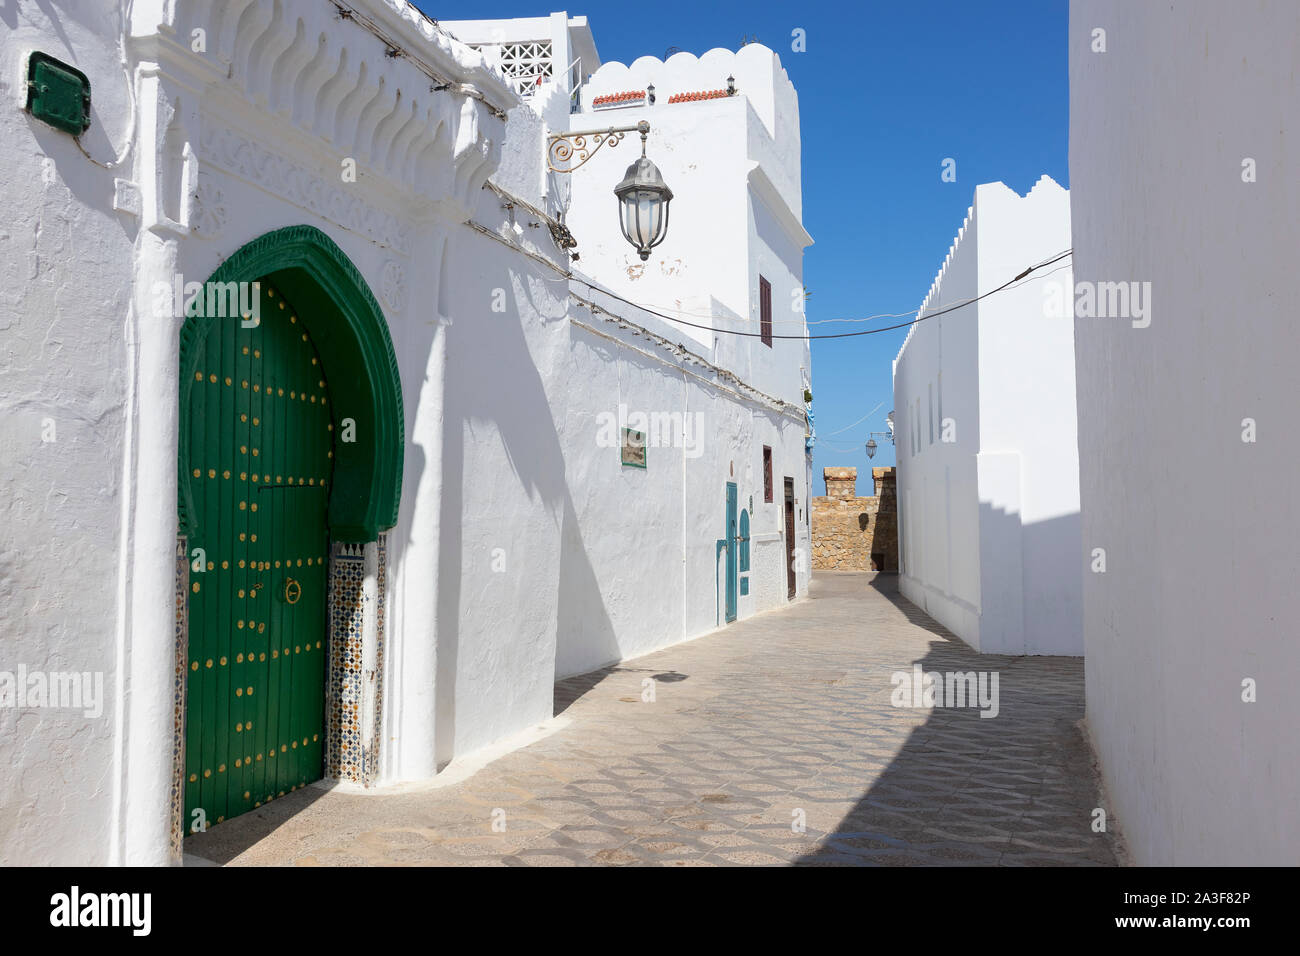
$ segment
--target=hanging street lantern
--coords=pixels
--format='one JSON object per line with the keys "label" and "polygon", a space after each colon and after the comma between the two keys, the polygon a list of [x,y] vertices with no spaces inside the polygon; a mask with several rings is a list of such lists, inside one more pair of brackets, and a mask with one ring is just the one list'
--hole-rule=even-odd
{"label": "hanging street lantern", "polygon": [[673,195],[654,163],[645,157],[643,136],[643,155],[628,167],[624,178],[615,188],[614,192],[620,203],[620,224],[625,239],[638,250],[641,260],[647,260],[651,249],[663,241],[668,226],[669,204]]}
{"label": "hanging street lantern", "polygon": [[636,248],[642,261],[647,260],[652,249],[665,239],[668,223],[669,204],[673,195],[656,166],[645,154],[650,124],[644,119],[633,126],[609,128],[602,130],[552,134],[548,139],[547,168],[554,173],[571,173],[584,164],[605,144],[617,146],[627,132],[638,132],[641,138],[642,156],[629,166],[623,179],[614,189],[619,205],[620,228],[626,240]]}
{"label": "hanging street lantern", "polygon": [[873,459],[878,446],[873,437],[867,440],[865,448],[868,459]]}

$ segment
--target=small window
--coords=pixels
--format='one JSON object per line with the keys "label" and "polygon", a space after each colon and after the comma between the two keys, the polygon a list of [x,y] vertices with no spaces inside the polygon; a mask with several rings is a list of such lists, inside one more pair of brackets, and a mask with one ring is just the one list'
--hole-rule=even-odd
{"label": "small window", "polygon": [[763,453],[764,502],[773,502],[773,479],[772,450],[770,446],[763,446]]}
{"label": "small window", "polygon": [[[761,341],[770,348],[773,344],[772,314],[771,297],[771,287],[769,281],[760,275],[759,279],[760,317],[760,329]],[[771,500],[770,496],[767,500]]]}

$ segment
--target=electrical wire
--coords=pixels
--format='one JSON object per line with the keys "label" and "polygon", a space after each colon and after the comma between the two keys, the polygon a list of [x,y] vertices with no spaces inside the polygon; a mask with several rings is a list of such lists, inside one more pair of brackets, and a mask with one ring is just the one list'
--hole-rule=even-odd
{"label": "electrical wire", "polygon": [[792,335],[776,334],[766,335],[762,332],[752,332],[724,329],[689,322],[656,312],[613,292],[574,276],[574,280],[580,282],[588,287],[664,320],[719,334],[727,334],[744,337],[803,340],[822,339],[837,339],[883,333],[916,325],[923,321],[956,311],[1006,289],[1036,271],[1070,256],[1073,249],[1068,249],[1040,263],[1029,267],[1018,275],[999,286],[964,302],[933,312],[918,315],[910,321],[880,328],[839,333],[810,335]]}
{"label": "electrical wire", "polygon": [[[792,319],[775,318],[771,321],[773,325],[787,325],[808,326],[833,323],[865,323],[880,319],[897,318],[916,315],[916,309],[905,312],[897,313],[887,313],[864,317],[817,319]],[[714,312],[706,312],[678,309],[677,314],[700,319],[715,319],[732,317],[727,315]],[[670,309],[674,307],[649,303],[642,308],[653,309]]]}
{"label": "electrical wire", "polygon": [[876,413],[883,406],[884,402],[880,402],[868,413],[850,425],[832,432],[827,433],[827,437],[842,433],[865,421]]}
{"label": "electrical wire", "polygon": [[[775,318],[771,321],[773,325],[787,325],[808,326],[837,323],[866,323],[880,319],[899,318],[916,315],[916,309],[905,312],[897,313],[885,313],[864,317],[844,317],[824,319],[785,319]],[[710,312],[694,312],[686,310],[679,310],[679,314],[704,319],[728,318],[728,316]],[[952,304],[954,308],[969,303],[974,299],[967,299]],[[650,304],[647,308],[667,308]],[[1046,274],[1053,274],[1059,269]]]}
{"label": "electrical wire", "polygon": [[[368,17],[352,4],[356,0],[330,0],[337,12],[339,18],[359,25],[381,40],[388,47],[388,57],[403,57],[435,84],[431,91],[451,90],[455,93],[480,101],[493,116],[503,120],[507,119],[507,109],[495,104],[472,85],[456,81],[443,76],[428,65],[418,56],[412,56],[374,20]],[[437,21],[412,5],[413,10],[440,32],[450,37]],[[518,104],[510,104],[509,109]]]}
{"label": "electrical wire", "polygon": [[[126,41],[134,0],[126,0],[118,6],[121,25],[119,35],[121,39],[119,63],[126,76],[126,89],[130,104],[130,114],[125,133],[125,141],[121,152],[116,154],[113,160],[106,162],[95,159],[87,150],[81,141],[81,134],[74,136],[73,141],[86,159],[103,169],[113,170],[121,166],[126,160],[134,145],[137,105],[135,85],[126,48]],[[111,149],[112,143],[110,139],[109,144]]]}

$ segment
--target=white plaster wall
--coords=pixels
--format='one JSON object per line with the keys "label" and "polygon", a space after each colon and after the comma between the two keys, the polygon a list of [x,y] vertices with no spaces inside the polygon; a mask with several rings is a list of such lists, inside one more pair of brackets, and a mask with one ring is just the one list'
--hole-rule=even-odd
{"label": "white plaster wall", "polygon": [[[1043,306],[1048,283],[1070,286],[1068,261],[1043,278],[1036,274],[979,302],[923,321],[911,330],[895,365],[895,413],[898,430],[904,554],[901,592],[981,651],[1014,654],[1082,654],[1079,581],[1074,571],[1079,550],[1072,313],[1051,318]],[[920,312],[932,314],[1003,285],[1029,267],[1070,248],[1068,192],[1045,176],[1023,198],[1001,183],[978,185],[971,210]],[[954,442],[943,442],[944,420],[950,419]]]}
{"label": "white plaster wall", "polygon": [[[724,603],[717,541],[725,536],[725,484],[737,483],[738,513],[754,497],[751,535],[780,530],[775,504],[762,504],[762,445],[773,446],[777,489],[785,473],[796,479],[796,497],[804,495],[803,422],[736,395],[731,386],[697,364],[683,367],[662,349],[576,307],[571,309],[569,326],[567,349],[544,366],[555,370],[552,407],[563,444],[570,513],[566,514],[555,669],[557,677],[579,673],[698,635],[723,624]],[[690,416],[696,430],[693,444],[647,448],[647,469],[622,466],[618,447],[603,447],[599,440],[602,414],[616,418],[622,403],[630,414]],[[751,594],[738,600],[738,618],[786,603],[784,545],[756,542],[751,552]],[[624,314],[664,333],[668,325],[629,308]],[[807,574],[801,571],[797,588],[806,592]],[[588,287],[574,284],[582,295]]]}
{"label": "white plaster wall", "polygon": [[[971,306],[917,323],[910,331],[894,365],[894,405],[900,517],[900,592],[936,619],[978,649],[981,606],[980,575],[980,520],[976,458],[979,448],[978,313]],[[971,209],[922,306],[921,314],[937,312],[978,295],[977,255],[979,227]],[[941,441],[943,417],[953,418],[955,443]]]}
{"label": "white plaster wall", "polygon": [[[109,833],[119,808],[114,803],[122,697],[118,631],[123,610],[123,448],[127,441],[131,366],[130,279],[137,224],[111,208],[114,174],[87,161],[71,138],[25,113],[27,54],[37,48],[84,71],[92,83],[92,126],[83,139],[87,150],[100,161],[111,161],[127,142],[128,87],[115,44],[103,42],[119,28],[117,12],[95,2],[63,3],[56,29],[44,4],[6,5],[0,12],[0,165],[6,172],[0,195],[0,434],[6,465],[0,472],[0,616],[5,624],[0,670],[85,671],[103,675],[103,714],[88,719],[81,711],[0,709],[0,863],[105,864],[113,857]],[[55,441],[41,440],[49,426]],[[58,825],[31,826],[33,819]]]}
{"label": "white plaster wall", "polygon": [[[673,192],[666,237],[645,263],[622,235],[619,224],[619,208],[613,189],[640,154],[639,134],[630,133],[616,146],[606,145],[568,179],[572,199],[565,220],[578,242],[579,267],[615,292],[647,308],[706,328],[678,327],[679,338],[712,347],[712,300],[742,317],[751,317],[746,255],[718,255],[720,244],[730,237],[736,252],[738,240],[746,235],[744,143],[745,104],[735,99],[668,106],[662,96],[657,106],[577,114],[570,119],[575,129],[633,125],[644,118],[651,124],[646,151]],[[593,86],[584,91],[594,98]]]}
{"label": "white plaster wall", "polygon": [[747,315],[760,316],[759,277],[766,278],[771,286],[771,302],[774,338],[770,347],[755,337],[718,336],[717,351],[721,365],[734,369],[757,389],[791,402],[802,403],[803,373],[811,371],[810,348],[805,320],[802,272],[802,249],[780,224],[778,216],[762,198],[750,190],[747,223],[750,253],[750,303]]}
{"label": "white plaster wall", "polygon": [[[801,226],[800,151],[797,96],[775,53],[756,43],[734,52],[716,48],[700,57],[681,52],[664,61],[644,56],[630,64],[604,63],[582,92],[586,111],[567,118],[571,130],[596,130],[648,121],[651,127],[646,151],[674,193],[666,238],[644,263],[621,235],[613,189],[639,154],[639,135],[630,132],[618,147],[605,146],[565,183],[571,194],[566,221],[579,242],[580,267],[612,290],[646,308],[694,324],[674,326],[679,340],[716,348],[717,361],[768,393],[789,401],[803,401],[799,368],[810,369],[806,339],[776,340],[771,348],[756,338],[714,334],[712,328],[759,333],[759,275],[771,282],[775,333],[803,337],[807,332],[793,293],[802,289],[802,252],[811,240]],[[594,111],[589,104],[600,95],[644,88],[656,84],[656,105]],[[728,75],[736,76],[736,97],[670,104],[672,94],[725,89]]]}
{"label": "white plaster wall", "polygon": [[[986,562],[985,587],[1000,587],[1006,602],[984,601],[984,607],[1021,607],[996,628],[985,622],[981,629],[981,649],[1006,653],[1082,654],[1081,582],[1077,573],[1080,539],[1072,310],[1053,317],[1043,306],[1049,293],[1073,288],[1070,260],[1066,259],[979,303],[980,457],[1015,454],[1017,461],[982,464],[980,487],[983,525],[991,542],[1004,535],[1019,539],[1020,567],[1005,561],[1006,581],[995,581],[997,564]],[[1069,192],[1044,175],[1023,198],[999,182],[978,186],[976,202],[981,219],[978,268],[980,291],[996,288],[1033,265],[1070,249]]]}
{"label": "white plaster wall", "polygon": [[[404,140],[382,93],[374,101],[390,113],[361,113],[347,130],[297,103],[244,96],[240,85],[167,75],[139,122],[149,147],[115,175],[141,179],[142,200],[119,188],[132,213],[114,212],[114,174],[88,164],[71,140],[20,112],[21,76],[27,40],[83,68],[95,86],[95,122],[83,142],[104,160],[118,152],[131,110],[111,42],[122,26],[72,2],[56,25],[27,10],[4,21],[0,155],[17,174],[4,194],[2,323],[15,333],[3,348],[4,439],[19,452],[0,480],[6,518],[0,593],[12,634],[1,667],[104,670],[108,706],[98,721],[0,710],[2,756],[13,771],[0,782],[0,857],[7,862],[165,862],[171,760],[173,563],[157,557],[175,535],[174,480],[177,433],[175,327],[150,339],[146,282],[163,274],[200,282],[241,245],[277,227],[309,223],[329,235],[356,266],[382,306],[397,354],[408,438],[399,524],[388,534],[390,576],[381,775],[385,780],[430,777],[440,765],[551,716],[553,679],[673,643],[716,627],[722,614],[715,541],[724,535],[724,484],[734,472],[742,501],[762,495],[761,446],[774,447],[777,503],[757,509],[751,595],[740,602],[741,617],[787,602],[778,506],[781,476],[792,475],[801,512],[808,495],[800,405],[783,413],[737,392],[737,383],[701,364],[688,365],[631,331],[618,331],[569,300],[590,289],[463,224],[468,215],[503,240],[561,264],[547,230],[476,183],[495,164],[502,134],[509,138],[497,181],[536,199],[542,131],[536,117],[516,108],[503,128],[471,102],[428,114],[432,145],[412,166],[382,150]],[[598,448],[591,417],[622,402],[649,412],[704,412],[699,458],[656,447],[644,472],[618,466],[618,448]],[[358,153],[360,177],[328,202],[302,184],[334,182],[342,155]],[[234,49],[236,73],[254,86],[276,67]],[[180,123],[175,154],[154,147],[174,106]],[[289,19],[270,24],[268,50],[296,42]],[[628,316],[676,342],[681,336],[670,325],[629,307]],[[129,650],[133,692],[129,709],[115,678]],[[617,345],[573,326],[570,317],[610,330]],[[58,442],[39,443],[46,408],[55,420]],[[137,236],[138,222],[161,212],[173,219]],[[384,130],[357,150],[345,132]],[[719,361],[711,342],[695,349],[702,363]],[[200,134],[215,132],[244,140],[213,145]],[[736,191],[737,222],[745,215],[743,175]],[[53,159],[54,176],[42,178],[44,155]],[[173,191],[155,198],[154,175]],[[467,71],[479,61],[452,49]],[[178,16],[197,17],[201,5],[187,4]],[[807,549],[805,514],[796,543]],[[122,714],[139,716],[128,733]]]}
{"label": "white plaster wall", "polygon": [[[500,165],[491,177],[492,182],[511,194],[528,202],[535,207],[542,208],[546,198],[544,154],[539,147],[544,135],[542,118],[528,105],[522,104],[509,111],[504,141],[513,144],[521,144],[520,148],[503,149]],[[521,210],[518,218],[526,218],[526,211]]]}
{"label": "white plaster wall", "polygon": [[[1070,158],[1075,276],[1078,281],[1150,281],[1153,304],[1149,328],[1137,329],[1126,319],[1078,319],[1076,329],[1088,722],[1118,823],[1139,865],[1293,865],[1300,857],[1300,822],[1294,809],[1300,786],[1300,661],[1294,633],[1300,610],[1295,574],[1300,511],[1294,483],[1299,463],[1293,431],[1300,332],[1294,319],[1293,256],[1300,243],[1294,131],[1300,128],[1300,7],[1290,2],[1139,4],[1097,1],[1072,3],[1070,26]],[[1089,552],[1106,548],[1107,573],[1091,573]],[[1092,30],[1107,29],[1107,53],[1091,53]],[[1242,680],[1258,681],[1257,703],[1242,703]],[[1257,442],[1242,443],[1242,419],[1256,419]],[[1242,161],[1256,160],[1257,182],[1242,182]]]}
{"label": "white plaster wall", "polygon": [[[446,273],[450,283],[445,372],[441,554],[438,588],[437,754],[440,765],[551,716],[565,492],[562,447],[552,419],[548,393],[552,340],[563,333],[568,286],[554,272],[462,226],[450,235]],[[474,218],[516,237],[496,195],[483,190]],[[545,230],[528,230],[527,240],[551,244]]]}
{"label": "white plaster wall", "polygon": [[[268,62],[237,48],[237,81],[203,89],[210,64],[201,57],[143,71],[133,104],[119,54],[124,27],[117,10],[73,0],[50,7],[0,10],[0,154],[13,175],[4,190],[2,326],[14,333],[2,352],[5,447],[26,448],[29,462],[1,477],[6,516],[0,593],[11,635],[0,669],[86,670],[104,675],[105,712],[91,721],[65,712],[0,709],[0,757],[12,770],[0,785],[0,860],[31,863],[157,863],[167,861],[172,732],[177,320],[153,316],[153,279],[199,281],[243,243],[281,225],[315,224],[339,243],[383,303],[405,366],[429,354],[430,329],[397,327],[410,302],[436,302],[437,285],[404,259],[425,242],[412,207],[385,177],[421,169],[398,166],[396,153],[418,126],[398,123],[394,97],[372,101],[383,113],[353,113],[351,132],[366,131],[355,205],[350,196],[321,197],[310,178],[339,182],[338,156],[288,121],[301,119],[304,103],[285,102],[283,83],[272,98],[240,96],[239,85],[267,80],[276,65],[306,63],[300,52]],[[71,138],[24,114],[26,55],[35,47],[86,71],[92,84],[92,126],[81,139],[87,152],[111,171],[86,159]],[[447,213],[455,217],[454,186],[477,194],[473,176],[492,156],[479,136],[481,109],[471,103],[435,141],[458,166],[433,170]],[[412,44],[425,40],[468,72],[481,62],[432,35],[404,4],[387,4],[379,14],[408,21],[396,30]],[[268,22],[272,47],[283,52],[293,38],[292,13],[321,14],[301,4],[276,7],[275,18],[241,20],[238,36],[250,45]],[[227,132],[238,126],[251,145],[229,154],[246,163],[245,175],[232,175],[208,160],[199,130]],[[148,32],[171,16],[214,26],[198,2],[163,8],[136,3],[134,28]],[[404,372],[407,410],[422,407],[424,379]],[[229,59],[236,33],[231,28],[209,52]],[[365,48],[365,37],[334,31],[332,53],[351,40]],[[276,158],[249,160],[249,152],[269,147]],[[338,126],[331,128],[339,151],[350,147]],[[326,123],[331,117],[319,107],[307,120]],[[481,78],[488,94],[502,95],[490,77]],[[42,444],[47,417],[57,438]],[[432,615],[422,631],[432,640]]]}

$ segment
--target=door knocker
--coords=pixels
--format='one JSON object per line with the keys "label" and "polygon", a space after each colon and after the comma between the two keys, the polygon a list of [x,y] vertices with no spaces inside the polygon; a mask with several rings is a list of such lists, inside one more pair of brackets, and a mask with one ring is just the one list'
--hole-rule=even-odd
{"label": "door knocker", "polygon": [[288,604],[296,604],[301,597],[302,589],[300,583],[291,577],[286,580],[284,595],[285,599]]}

